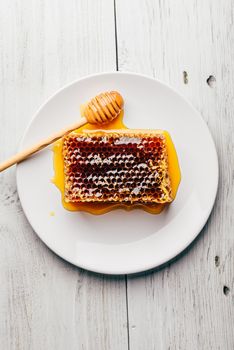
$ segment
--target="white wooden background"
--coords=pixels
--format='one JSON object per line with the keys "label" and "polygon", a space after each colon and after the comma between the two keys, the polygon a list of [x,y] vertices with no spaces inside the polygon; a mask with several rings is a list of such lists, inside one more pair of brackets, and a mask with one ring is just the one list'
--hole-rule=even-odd
{"label": "white wooden background", "polygon": [[234,2],[230,0],[108,0],[0,0],[0,161],[14,153],[25,128],[34,112],[45,99],[65,84],[77,78],[95,72],[120,70],[140,72],[160,79],[170,84],[187,97],[201,113],[212,133],[217,147],[220,163],[220,180],[218,196],[211,217],[197,240],[177,259],[163,268],[136,276],[110,277],[87,272],[72,266],[56,256],[38,239],[25,218],[17,195],[14,168],[0,175],[0,350],[72,350],[76,349],[93,350],[174,350],[234,350],[234,195],[233,191],[234,169]]}

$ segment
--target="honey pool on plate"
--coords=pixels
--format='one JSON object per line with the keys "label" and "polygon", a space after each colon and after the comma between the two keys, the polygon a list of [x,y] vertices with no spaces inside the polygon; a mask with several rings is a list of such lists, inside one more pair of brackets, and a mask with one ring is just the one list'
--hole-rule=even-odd
{"label": "honey pool on plate", "polygon": [[[94,214],[104,214],[114,209],[121,208],[128,210],[139,208],[153,214],[158,214],[169,204],[140,204],[106,203],[75,203],[65,201],[65,191],[64,184],[65,180],[64,173],[64,164],[62,151],[63,149],[63,139],[61,139],[55,143],[53,148],[54,154],[54,169],[55,173],[53,183],[57,186],[61,193],[63,205],[65,209],[72,211],[85,211]],[[170,178],[172,199],[175,198],[180,181],[180,170],[176,151],[170,136],[168,132],[164,131],[163,132],[166,141],[168,160],[168,170]],[[114,130],[118,129],[123,130],[129,129],[123,124],[123,110],[118,117],[106,125],[101,126],[101,130]],[[76,130],[77,133],[85,130],[96,130],[100,128],[94,124],[86,124],[86,125]]]}

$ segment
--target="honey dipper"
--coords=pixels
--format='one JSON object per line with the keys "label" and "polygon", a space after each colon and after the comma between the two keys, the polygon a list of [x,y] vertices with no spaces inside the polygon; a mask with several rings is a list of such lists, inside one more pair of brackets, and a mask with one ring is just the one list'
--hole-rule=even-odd
{"label": "honey dipper", "polygon": [[10,158],[4,162],[0,164],[0,172],[17,163],[20,163],[31,155],[44,148],[74,130],[79,128],[87,123],[97,124],[101,124],[106,123],[112,120],[117,117],[120,113],[123,107],[123,98],[118,92],[114,91],[105,92],[98,95],[92,99],[84,106],[83,113],[83,117],[77,122],[63,129],[47,138],[42,140],[36,144],[25,150],[18,153]]}

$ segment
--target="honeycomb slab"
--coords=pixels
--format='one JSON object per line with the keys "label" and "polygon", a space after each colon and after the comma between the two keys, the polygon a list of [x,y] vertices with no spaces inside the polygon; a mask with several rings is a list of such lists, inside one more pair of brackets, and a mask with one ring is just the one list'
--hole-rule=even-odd
{"label": "honeycomb slab", "polygon": [[163,204],[170,203],[173,199],[171,183],[169,171],[167,145],[165,133],[160,130],[101,130],[86,130],[88,131],[74,132],[64,137],[62,151],[64,167],[64,199],[66,203],[93,203],[146,204]]}

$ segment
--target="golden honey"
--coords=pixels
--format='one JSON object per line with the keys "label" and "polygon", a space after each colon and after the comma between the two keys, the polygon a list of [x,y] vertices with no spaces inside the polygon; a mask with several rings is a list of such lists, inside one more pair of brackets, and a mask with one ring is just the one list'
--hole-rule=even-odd
{"label": "golden honey", "polygon": [[[102,214],[106,213],[111,210],[118,208],[122,208],[126,210],[131,210],[136,208],[140,208],[150,213],[155,214],[160,213],[167,204],[134,204],[112,203],[92,203],[69,202],[65,201],[65,190],[64,185],[65,181],[64,174],[64,164],[62,151],[63,149],[63,139],[61,139],[55,143],[53,148],[54,154],[54,166],[55,174],[53,182],[59,189],[61,191],[63,207],[71,211],[84,211],[88,212],[92,214]],[[166,140],[167,153],[168,159],[168,169],[170,178],[171,188],[171,196],[174,200],[180,181],[180,171],[176,152],[172,141],[170,136],[168,132],[164,131],[163,133]],[[108,130],[119,129],[123,130],[128,128],[123,124],[123,111],[116,119],[115,119],[106,125],[105,124],[101,126],[102,130]],[[94,130],[99,129],[98,125],[94,124],[87,124],[75,131],[80,132],[85,129],[86,130]]]}

